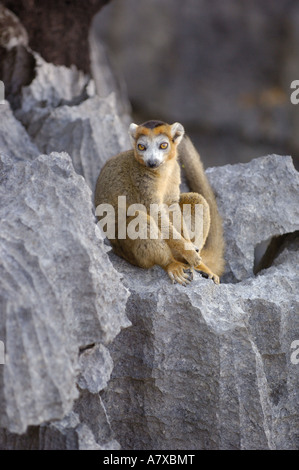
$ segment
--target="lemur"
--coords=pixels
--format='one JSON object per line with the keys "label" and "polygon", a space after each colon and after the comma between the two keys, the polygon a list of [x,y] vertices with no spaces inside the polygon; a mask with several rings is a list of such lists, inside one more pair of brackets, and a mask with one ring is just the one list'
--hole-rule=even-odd
{"label": "lemur", "polygon": [[[162,267],[168,274],[171,280],[185,286],[191,282],[194,270],[198,271],[218,284],[224,269],[224,243],[221,217],[218,212],[215,196],[205,174],[199,155],[191,141],[185,134],[184,127],[178,121],[171,125],[164,122],[151,120],[139,125],[132,123],[129,127],[129,133],[132,144],[132,149],[121,153],[109,159],[102,169],[97,181],[95,193],[95,207],[104,203],[112,205],[115,211],[115,233],[118,234],[118,196],[126,196],[126,208],[133,204],[141,204],[146,207],[146,212],[138,212],[147,229],[147,233],[151,233],[149,228],[155,225],[159,236],[154,239],[150,237],[133,239],[128,236],[109,239],[115,253],[134,265],[144,268],[150,268],[155,265]],[[188,232],[183,231],[183,224],[179,228],[171,223],[171,218],[167,218],[171,231],[169,238],[163,237],[162,219],[154,220],[150,213],[151,204],[169,207],[176,204],[182,212],[185,204],[191,205],[191,217],[194,222],[195,204],[203,205],[203,222],[200,246],[193,244],[196,236],[190,238]],[[178,158],[184,166],[187,179],[192,192],[180,194],[181,173]],[[126,227],[132,220],[132,216],[126,215]]]}

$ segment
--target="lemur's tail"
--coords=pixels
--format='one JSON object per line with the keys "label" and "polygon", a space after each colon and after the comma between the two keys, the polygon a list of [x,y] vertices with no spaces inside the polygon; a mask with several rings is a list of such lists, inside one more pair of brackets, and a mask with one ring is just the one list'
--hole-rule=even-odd
{"label": "lemur's tail", "polygon": [[185,135],[178,147],[178,154],[188,181],[191,191],[201,194],[207,201],[210,208],[210,230],[205,244],[201,254],[203,261],[213,272],[219,276],[223,274],[225,262],[224,259],[224,243],[222,221],[218,210],[215,196],[207,178],[205,174],[203,165],[201,161],[198,153],[188,136]]}

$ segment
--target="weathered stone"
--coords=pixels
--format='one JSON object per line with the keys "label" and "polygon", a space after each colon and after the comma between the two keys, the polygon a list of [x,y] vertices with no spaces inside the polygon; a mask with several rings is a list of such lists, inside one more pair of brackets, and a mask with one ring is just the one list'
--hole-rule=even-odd
{"label": "weathered stone", "polygon": [[66,417],[61,420],[39,428],[39,448],[43,450],[103,450],[107,449],[112,450],[117,450],[121,447],[111,436],[111,429],[107,421],[106,414],[100,399],[97,395],[91,395],[87,394],[82,396],[75,404],[75,411],[71,411]]}
{"label": "weathered stone", "polygon": [[127,133],[127,129],[122,122],[117,113],[115,100],[113,95],[103,99],[96,97],[90,98],[78,106],[74,107],[66,106],[62,106],[55,110],[46,118],[37,134],[35,136],[34,141],[41,150],[49,153],[55,149],[59,151],[65,150],[71,155],[75,169],[78,173],[83,175],[86,181],[92,189],[95,187],[96,181],[101,168],[107,160],[110,157],[129,147]]}
{"label": "weathered stone", "polygon": [[55,66],[51,63],[47,63],[38,53],[31,52],[35,62],[34,75],[30,83],[22,88],[19,107],[15,113],[18,119],[22,121],[29,133],[34,136],[45,119],[53,109],[64,105],[75,106],[94,94],[94,85],[90,78],[81,71],[79,71],[76,67],[68,68],[64,66]]}
{"label": "weathered stone", "polygon": [[22,86],[28,85],[32,80],[34,76],[35,59],[28,47],[28,36],[27,32],[17,17],[1,3],[0,6],[0,80],[5,84],[5,96],[15,109],[19,104],[19,97]]}
{"label": "weathered stone", "polygon": [[101,344],[95,347],[89,348],[85,351],[81,353],[79,362],[80,366],[81,374],[78,380],[78,384],[81,389],[88,389],[91,393],[96,394],[107,386],[113,367],[111,357],[107,349]]}
{"label": "weathered stone", "polygon": [[108,158],[130,147],[127,129],[128,121],[128,116],[124,114],[120,116],[119,107],[114,93],[102,98],[95,95],[94,82],[75,68],[69,69],[63,66],[58,67],[47,63],[35,53],[37,63],[36,70],[36,76],[30,85],[23,87],[20,108],[15,114],[22,123],[41,152],[50,153],[54,151],[67,151],[72,158],[75,170],[84,177],[88,184],[93,189],[101,168]]}
{"label": "weathered stone", "polygon": [[27,133],[22,125],[14,116],[8,103],[9,102],[4,102],[0,107],[1,118],[0,123],[0,153],[13,157],[16,160],[30,160],[39,155],[38,148],[32,142]]}
{"label": "weathered stone", "polygon": [[124,77],[114,73],[107,49],[104,43],[100,41],[95,32],[94,28],[91,28],[89,37],[90,47],[90,57],[92,77],[95,83],[95,87],[98,95],[102,98],[108,97],[111,93],[115,94],[115,97],[118,113],[122,117],[126,120],[129,126],[130,122],[131,105],[128,98]]}
{"label": "weathered stone", "polygon": [[227,280],[241,280],[253,274],[255,248],[262,242],[266,242],[272,237],[299,230],[299,207],[298,203],[299,185],[299,173],[295,170],[291,157],[273,155],[252,160],[250,164],[228,165],[218,168],[211,168],[207,170],[207,174],[217,196],[220,209],[222,213],[226,240]]}
{"label": "weathered stone", "polygon": [[298,297],[298,244],[297,251],[292,251],[285,262],[239,284],[223,284],[216,286],[210,281],[197,277],[188,288],[170,284],[162,270],[156,268],[151,271],[139,270],[112,256],[113,264],[124,276],[125,284],[131,292],[127,305],[127,314],[133,326],[120,334],[113,343],[110,349],[114,363],[114,369],[107,389],[101,393],[116,438],[124,449],[293,449],[299,448],[298,435],[299,416],[298,411],[299,396],[298,392],[299,378],[298,364],[291,364],[291,343],[299,338]]}
{"label": "weathered stone", "polygon": [[[49,156],[43,155],[30,162],[18,162],[6,156],[1,156],[1,179],[0,192],[1,209],[0,250],[2,263],[0,267],[1,303],[1,324],[0,337],[5,344],[6,364],[1,367],[0,389],[1,425],[11,431],[21,433],[29,426],[63,418],[72,408],[74,401],[78,396],[76,380],[79,371],[78,350],[94,343],[106,344],[113,340],[122,328],[129,325],[124,313],[124,307],[128,295],[106,255],[107,249],[95,224],[90,191],[83,178],[75,173],[70,157],[65,153],[53,153]],[[111,364],[106,371],[107,361],[102,363],[103,371],[98,364],[97,372],[99,376],[97,386],[101,386],[100,376],[107,378]]]}
{"label": "weathered stone", "polygon": [[[292,342],[299,339],[298,253],[298,240],[287,246],[270,268],[260,272],[258,276],[252,275],[254,245],[262,239],[284,232],[298,230],[299,216],[295,198],[298,193],[298,177],[288,157],[268,156],[245,164],[207,170],[216,189],[228,244],[227,255],[228,269],[240,276],[238,284],[223,283],[218,286],[197,274],[194,281],[186,288],[171,284],[162,269],[144,270],[132,267],[115,255],[110,255],[113,265],[124,277],[124,282],[131,294],[127,304],[127,314],[133,326],[120,334],[109,348],[115,366],[108,386],[101,394],[114,432],[122,447],[128,449],[298,449],[299,365],[292,362]],[[272,204],[277,207],[270,211]]]}

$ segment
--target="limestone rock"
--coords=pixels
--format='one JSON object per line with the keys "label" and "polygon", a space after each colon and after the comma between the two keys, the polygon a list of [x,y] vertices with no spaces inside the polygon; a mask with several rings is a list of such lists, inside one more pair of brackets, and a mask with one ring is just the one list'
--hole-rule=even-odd
{"label": "limestone rock", "polygon": [[113,364],[108,350],[101,344],[95,347],[89,348],[80,355],[80,366],[81,374],[78,380],[78,384],[81,389],[88,389],[91,393],[96,394],[107,386],[113,368]]}
{"label": "limestone rock", "polygon": [[[64,418],[72,409],[74,401],[78,396],[76,382],[79,371],[79,351],[92,344],[106,345],[129,323],[123,310],[128,294],[108,259],[106,253],[107,249],[95,224],[90,191],[83,178],[75,173],[70,157],[66,153],[37,156],[32,162],[18,162],[7,156],[1,155],[0,216],[0,256],[2,262],[0,268],[1,318],[0,337],[5,344],[6,364],[1,367],[1,419],[0,426],[21,434],[26,431],[27,426]],[[112,366],[107,359],[97,369],[97,375],[107,378]],[[97,388],[105,384],[98,377]]]}
{"label": "limestone rock", "polygon": [[0,124],[0,153],[5,154],[12,157],[16,160],[30,160],[39,155],[38,148],[33,143],[22,125],[14,116],[8,102],[4,102],[3,104],[0,104],[1,119]]}
{"label": "limestone rock", "polygon": [[299,207],[298,203],[299,185],[299,174],[293,166],[292,158],[275,155],[272,155],[252,160],[249,164],[227,165],[220,168],[211,168],[207,170],[207,175],[217,196],[220,210],[223,215],[223,219],[226,241],[226,252],[228,279],[239,281],[253,274],[255,248],[261,243],[268,241],[272,237],[299,230]]}
{"label": "limestone rock", "polygon": [[94,95],[94,87],[93,83],[88,76],[74,67],[70,68],[63,66],[56,66],[47,62],[38,54],[34,52],[30,52],[34,60],[34,72],[30,83],[22,87],[19,100],[19,105],[15,112],[16,117],[23,123],[30,135],[34,138],[46,117],[50,114],[52,110],[64,105],[73,106],[77,105],[89,97]]}
{"label": "limestone rock", "polygon": [[71,155],[75,169],[78,173],[83,175],[86,181],[93,190],[99,173],[101,168],[107,160],[110,157],[129,147],[127,133],[127,129],[122,122],[116,111],[117,108],[113,94],[108,97],[104,99],[98,97],[94,97],[87,100],[75,107],[63,106],[56,109],[46,118],[37,134],[35,136],[34,141],[41,150],[49,153],[55,149],[59,151],[66,150]]}
{"label": "limestone rock", "polygon": [[55,66],[46,62],[35,53],[36,63],[36,76],[29,86],[23,87],[22,92],[20,107],[15,114],[25,127],[28,133],[41,152],[50,153],[54,151],[67,151],[72,158],[75,170],[84,177],[88,184],[93,189],[101,168],[108,158],[124,150],[128,149],[130,145],[127,129],[129,119],[127,114],[119,115],[119,105],[113,92],[107,96],[101,98],[95,94],[94,82],[74,67],[70,69],[63,66]]}
{"label": "limestone rock", "polygon": [[[119,444],[114,438],[99,391],[107,385],[113,365],[107,346],[123,328],[131,325],[125,314],[125,306],[129,294],[107,256],[107,249],[95,220],[92,192],[86,183],[93,184],[106,158],[125,148],[128,140],[127,130],[113,91],[108,96],[96,97],[94,81],[75,67],[53,66],[23,44],[8,50],[1,49],[1,77],[5,82],[8,101],[1,105],[0,143],[0,339],[5,347],[5,364],[0,367],[0,449],[119,449]],[[64,150],[71,152],[72,158]],[[40,155],[44,151],[50,155]]]}
{"label": "limestone rock", "polygon": [[289,157],[267,156],[247,164],[207,170],[208,175],[216,189],[227,241],[227,269],[236,283],[223,283],[218,286],[198,275],[188,287],[172,285],[164,272],[157,267],[148,271],[133,267],[113,254],[109,254],[114,266],[124,277],[124,283],[131,293],[126,309],[133,326],[120,333],[109,349],[114,363],[111,380],[101,395],[116,437],[124,449],[168,450],[173,449],[298,449],[299,403],[299,365],[292,360],[292,342],[299,340],[298,251],[298,238],[286,245],[271,267],[254,276],[252,272],[255,245],[261,240],[284,232],[298,230],[298,177]]}
{"label": "limestone rock", "polygon": [[124,449],[168,450],[173,449],[298,449],[299,401],[298,387],[299,383],[298,364],[291,363],[292,341],[299,339],[298,299],[298,243],[295,251],[291,251],[280,264],[237,284],[222,284],[218,286],[198,276],[188,288],[171,284],[159,268],[147,271],[131,267],[111,254],[114,266],[124,275],[124,281],[131,293],[127,306],[127,314],[133,326],[121,333],[110,347],[114,365],[111,379],[102,396],[116,438]]}

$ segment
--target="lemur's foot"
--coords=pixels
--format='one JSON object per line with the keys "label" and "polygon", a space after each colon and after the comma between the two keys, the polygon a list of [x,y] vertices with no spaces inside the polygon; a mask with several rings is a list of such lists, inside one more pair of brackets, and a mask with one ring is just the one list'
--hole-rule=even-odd
{"label": "lemur's foot", "polygon": [[171,263],[166,267],[166,270],[169,276],[173,283],[177,282],[178,283],[184,286],[185,286],[191,282],[193,278],[193,270],[186,264],[176,261],[175,261]]}
{"label": "lemur's foot", "polygon": [[220,284],[220,280],[219,276],[215,274],[203,263],[200,264],[194,268],[195,270],[199,272],[205,277],[213,280],[215,284]]}
{"label": "lemur's foot", "polygon": [[202,271],[198,271],[202,273],[202,276],[213,280],[215,284],[220,284],[220,280],[219,276],[213,273],[212,274],[208,274]]}

